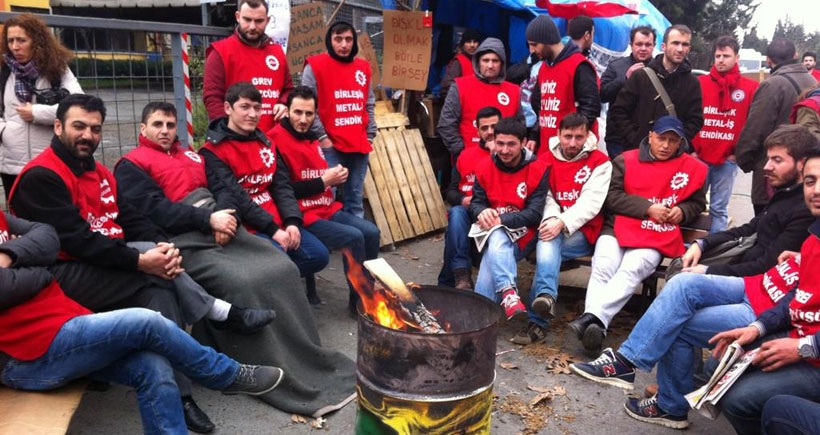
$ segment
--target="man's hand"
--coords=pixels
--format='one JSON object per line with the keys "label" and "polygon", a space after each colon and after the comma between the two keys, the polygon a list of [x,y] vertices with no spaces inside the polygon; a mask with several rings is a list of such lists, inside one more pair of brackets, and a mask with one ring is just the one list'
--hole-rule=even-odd
{"label": "man's hand", "polygon": [[539,240],[544,241],[549,241],[553,239],[559,235],[565,227],[565,223],[555,216],[544,221],[542,221],[538,228],[539,234]]}
{"label": "man's hand", "polygon": [[667,207],[659,204],[652,204],[647,210],[647,214],[649,218],[659,223],[665,223],[668,218],[670,211]]}
{"label": "man's hand", "polygon": [[175,248],[173,244],[167,243],[158,243],[156,247],[149,250],[139,255],[138,266],[138,270],[153,275],[166,279],[172,279],[184,271],[180,266],[182,258],[179,254],[179,250]]}
{"label": "man's hand", "polygon": [[229,243],[232,239],[232,235],[230,234],[218,231],[214,231],[213,233],[214,235],[215,241],[218,245],[223,246]]}
{"label": "man's hand", "polygon": [[774,371],[784,366],[792,364],[800,360],[798,351],[799,339],[795,338],[782,338],[768,341],[762,344],[756,356],[752,361],[752,364],[760,368],[761,371],[768,372]]}
{"label": "man's hand", "polygon": [[666,219],[668,223],[676,224],[676,225],[681,223],[684,217],[682,210],[676,206],[670,209]]}
{"label": "man's hand", "polygon": [[290,241],[290,235],[282,229],[278,229],[272,237],[272,239],[280,245],[285,251],[289,251]]}
{"label": "man's hand", "polygon": [[331,148],[333,145],[331,141],[327,136],[319,141],[319,144],[321,148]]}
{"label": "man's hand", "polygon": [[784,262],[799,255],[799,252],[791,251],[786,250],[788,251],[784,251],[777,257],[777,262],[780,263]]}
{"label": "man's hand", "polygon": [[472,196],[464,196],[461,201],[461,206],[468,208],[469,208],[471,202]]}
{"label": "man's hand", "polygon": [[683,272],[702,274],[705,274],[708,268],[708,266],[704,265],[694,265],[696,266],[689,267],[685,267],[680,270]]}
{"label": "man's hand", "polygon": [[497,210],[492,208],[487,208],[480,213],[477,218],[477,222],[480,228],[484,230],[488,230],[494,226],[500,224],[500,218],[499,214]]}
{"label": "man's hand", "polygon": [[237,227],[237,221],[234,215],[235,211],[234,209],[225,209],[211,213],[209,223],[212,230],[216,232],[226,233],[231,236],[235,236]]}
{"label": "man's hand", "polygon": [[634,64],[626,71],[626,78],[629,79],[634,72],[645,67],[644,63],[640,62],[638,62]]}
{"label": "man's hand", "polygon": [[736,163],[736,156],[733,154],[727,157],[727,161],[729,161],[733,163]]}
{"label": "man's hand", "polygon": [[535,148],[536,142],[533,140],[527,140],[523,146],[532,152],[535,152]]}
{"label": "man's hand", "polygon": [[18,114],[23,120],[27,122],[31,122],[34,120],[32,106],[33,105],[29,102],[24,103],[26,104],[22,104],[17,107],[16,110]]}
{"label": "man's hand", "polygon": [[0,253],[0,268],[9,268],[13,264],[13,260],[7,253],[1,252]]}
{"label": "man's hand", "polygon": [[[722,332],[717,334],[710,339],[708,343],[715,344],[712,354],[715,358],[721,358],[727,347],[733,342],[737,342],[739,345],[744,346],[756,340],[759,336],[759,329],[753,326],[745,326],[747,327],[738,328]],[[797,348],[795,345],[795,352]]]}
{"label": "man's hand", "polygon": [[340,163],[332,168],[328,168],[321,177],[325,187],[333,187],[339,185],[343,183],[347,180],[349,173],[348,168],[343,167]]}
{"label": "man's hand", "polygon": [[[485,145],[490,153],[491,154],[493,154],[495,151],[495,145],[494,140],[490,141],[486,141],[485,144]],[[534,147],[534,142],[533,145]]]}
{"label": "man's hand", "polygon": [[682,257],[682,268],[690,268],[698,265],[699,259],[701,258],[702,252],[699,244],[695,242],[692,242],[689,247]]}
{"label": "man's hand", "polygon": [[288,225],[285,229],[289,236],[290,242],[290,246],[288,250],[298,249],[300,245],[301,241],[301,234],[298,227],[294,225]]}
{"label": "man's hand", "polygon": [[286,104],[278,103],[274,105],[273,110],[274,120],[277,121],[284,117],[287,117],[287,108]]}

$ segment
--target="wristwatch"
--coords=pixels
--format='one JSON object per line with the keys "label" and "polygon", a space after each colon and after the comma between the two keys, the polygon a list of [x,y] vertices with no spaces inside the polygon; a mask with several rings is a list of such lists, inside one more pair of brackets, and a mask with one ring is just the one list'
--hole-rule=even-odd
{"label": "wristwatch", "polygon": [[815,358],[815,351],[813,343],[812,337],[808,336],[799,339],[798,344],[798,354],[801,359]]}

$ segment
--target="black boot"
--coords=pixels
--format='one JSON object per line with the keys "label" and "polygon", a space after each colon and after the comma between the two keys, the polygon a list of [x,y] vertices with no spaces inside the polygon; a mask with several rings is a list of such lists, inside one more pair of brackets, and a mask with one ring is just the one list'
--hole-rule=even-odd
{"label": "black boot", "polygon": [[199,433],[210,433],[215,429],[215,425],[211,421],[207,415],[200,409],[191,396],[182,396],[181,398],[186,425],[189,430]]}
{"label": "black boot", "polygon": [[603,323],[594,315],[590,313],[585,313],[580,316],[574,320],[568,323],[568,325],[570,328],[576,335],[579,340],[582,340],[585,332],[589,325],[595,323],[602,327]]}

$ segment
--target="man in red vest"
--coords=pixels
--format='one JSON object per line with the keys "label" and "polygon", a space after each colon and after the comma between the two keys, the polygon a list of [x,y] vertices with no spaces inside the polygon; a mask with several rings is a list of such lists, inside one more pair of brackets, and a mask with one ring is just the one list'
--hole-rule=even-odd
{"label": "man in red vest", "polygon": [[[305,229],[314,235],[330,250],[343,248],[349,250],[356,262],[360,263],[378,257],[380,238],[379,228],[371,222],[342,210],[342,204],[334,199],[332,188],[345,182],[350,172],[341,165],[329,168],[318,142],[309,136],[309,130],[316,117],[316,97],[312,89],[301,86],[294,89],[288,98],[288,116],[266,134],[275,145],[289,168],[290,180],[300,209],[303,215]],[[359,296],[348,279],[349,295],[348,308],[352,314],[356,312]],[[349,266],[346,256],[342,259],[346,276]]]}
{"label": "man in red vest", "polygon": [[459,41],[457,53],[447,66],[440,85],[439,95],[446,97],[450,87],[456,78],[467,76],[473,74],[472,59],[482,39],[481,35],[476,29],[468,28],[463,32]]}
{"label": "man in red vest", "polygon": [[523,121],[524,118],[520,108],[520,90],[518,86],[505,81],[506,56],[503,42],[495,38],[487,38],[481,43],[472,59],[472,74],[457,78],[449,91],[442,107],[437,129],[445,146],[455,159],[463,150],[478,146],[479,140],[475,122],[477,112],[484,107],[491,106],[498,108],[504,117],[514,116]]}
{"label": "man in red vest", "polygon": [[602,207],[608,191],[612,170],[612,166],[607,156],[597,149],[597,138],[588,130],[586,116],[573,111],[559,122],[558,136],[550,139],[549,152],[541,157],[549,166],[549,190],[539,230],[539,240],[536,247],[536,267],[529,298],[528,325],[513,338],[514,343],[525,345],[544,340],[549,319],[554,317],[556,300],[558,296],[558,279],[562,261],[591,254],[603,223]]}
{"label": "man in red vest", "polygon": [[734,156],[734,148],[747,117],[754,93],[757,89],[758,83],[741,75],[738,64],[739,56],[739,45],[733,36],[721,36],[713,43],[714,63],[708,75],[698,77],[702,91],[704,126],[692,140],[692,144],[698,157],[708,165],[707,184],[710,190],[710,212],[711,224],[709,232],[714,233],[726,230],[728,219],[728,205],[737,171],[737,166]]}
{"label": "man in red vest", "polygon": [[443,264],[438,279],[438,285],[454,287],[463,290],[473,289],[472,275],[473,251],[468,234],[472,222],[469,212],[469,208],[472,197],[477,168],[490,159],[491,150],[494,145],[494,127],[502,117],[497,107],[489,106],[479,110],[476,116],[477,127],[480,138],[479,146],[466,150],[459,155],[452,172],[451,181],[445,193],[445,199],[451,206],[448,212],[448,222],[444,242]]}
{"label": "man in red vest", "polygon": [[475,223],[470,232],[478,231],[484,238],[482,258],[475,287],[476,292],[501,305],[508,320],[527,312],[516,290],[517,262],[531,252],[537,240],[535,237],[545,203],[548,186],[546,173],[548,165],[524,147],[527,126],[511,117],[500,119],[495,128],[494,155],[476,169],[476,178],[473,188],[473,195],[470,205],[470,212]]}
{"label": "man in red vest", "polygon": [[531,100],[539,117],[540,140],[537,155],[541,156],[549,152],[549,139],[557,135],[559,121],[566,115],[573,112],[578,112],[587,117],[588,125],[592,133],[598,136],[597,121],[601,107],[598,78],[594,67],[582,53],[580,48],[569,40],[566,45],[562,43],[558,30],[552,19],[546,15],[540,15],[529,23],[526,30],[526,36],[529,46],[543,62],[538,73],[538,84],[533,91]]}
{"label": "man in red vest", "polygon": [[614,159],[609,191],[604,205],[607,215],[603,229],[596,243],[584,311],[580,317],[569,323],[590,356],[599,354],[606,330],[612,319],[628,301],[635,287],[651,274],[664,257],[676,257],[685,252],[680,225],[694,220],[705,208],[704,186],[707,169],[704,164],[683,151],[688,147],[682,121],[670,116],[663,116],[654,122],[653,130],[641,143],[639,149],[625,152]]}
{"label": "man in red vest", "polygon": [[11,388],[36,391],[54,389],[82,377],[124,384],[135,389],[145,433],[187,433],[184,412],[179,400],[180,391],[173,380],[173,369],[177,369],[209,388],[221,390],[226,394],[264,394],[276,388],[283,378],[283,372],[280,368],[243,365],[198,343],[185,332],[156,312],[144,309],[124,309],[96,315],[65,295],[46,267],[56,260],[59,249],[59,238],[52,227],[0,213],[0,352],[0,383]]}
{"label": "man in red vest", "polygon": [[237,24],[233,35],[212,44],[207,51],[204,72],[203,98],[210,121],[224,116],[223,105],[227,88],[234,83],[242,81],[250,82],[258,88],[263,96],[262,111],[259,123],[260,129],[266,131],[287,112],[285,104],[288,94],[293,87],[291,75],[283,49],[265,34],[265,29],[270,19],[268,15],[268,2],[264,0],[239,0],[235,14]]}
{"label": "man in red vest", "polygon": [[816,59],[816,52],[808,51],[803,54],[802,63],[809,73],[814,77],[816,81],[820,82],[820,70],[816,69],[817,64]]}
{"label": "man in red vest", "polygon": [[348,178],[342,185],[343,210],[360,218],[364,217],[363,198],[363,185],[368,166],[368,158],[377,130],[374,111],[375,98],[371,85],[371,71],[368,61],[356,57],[358,50],[356,31],[350,23],[336,22],[328,28],[325,39],[327,52],[309,57],[306,61],[301,83],[315,91],[318,99],[318,116],[310,131],[317,137],[329,167],[343,166],[349,171]]}

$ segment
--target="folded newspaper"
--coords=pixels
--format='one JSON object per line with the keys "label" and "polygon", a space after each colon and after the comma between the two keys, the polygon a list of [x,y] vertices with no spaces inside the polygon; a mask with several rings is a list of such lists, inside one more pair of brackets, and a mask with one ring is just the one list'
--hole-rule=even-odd
{"label": "folded newspaper", "polygon": [[488,237],[493,231],[500,229],[504,231],[509,238],[511,242],[515,242],[526,234],[528,230],[524,227],[512,229],[500,224],[492,227],[486,230],[481,229],[478,224],[473,223],[471,227],[468,236],[474,239],[478,250],[480,253],[482,251]]}
{"label": "folded newspaper", "polygon": [[745,352],[739,344],[733,342],[726,350],[717,368],[712,376],[704,386],[684,396],[691,407],[706,417],[713,420],[717,418],[721,411],[715,406],[720,399],[751,363],[759,348]]}

